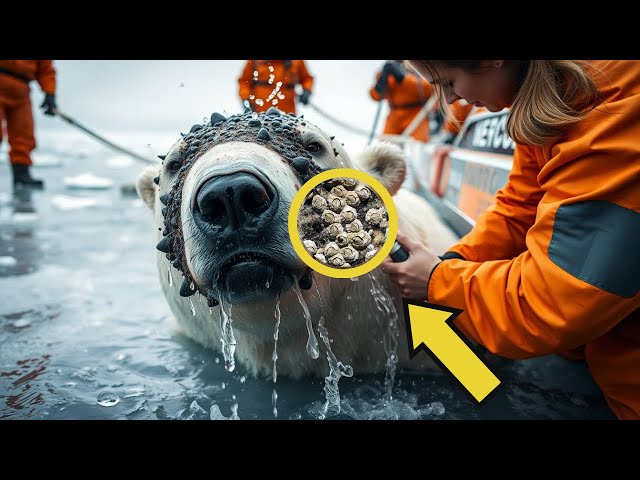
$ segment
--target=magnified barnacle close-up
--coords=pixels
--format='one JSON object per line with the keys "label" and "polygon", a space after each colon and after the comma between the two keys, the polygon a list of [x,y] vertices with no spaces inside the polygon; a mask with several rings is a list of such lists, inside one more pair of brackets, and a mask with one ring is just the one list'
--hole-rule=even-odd
{"label": "magnified barnacle close-up", "polygon": [[298,215],[298,232],[306,251],[320,263],[335,268],[352,268],[363,264],[373,258],[385,242],[388,225],[388,214],[383,202],[373,189],[353,178],[334,178],[319,184],[306,197]]}

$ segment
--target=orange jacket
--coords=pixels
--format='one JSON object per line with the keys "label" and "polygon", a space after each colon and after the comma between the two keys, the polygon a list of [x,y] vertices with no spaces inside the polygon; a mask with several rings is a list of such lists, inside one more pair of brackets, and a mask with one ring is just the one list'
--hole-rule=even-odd
{"label": "orange jacket", "polygon": [[[273,105],[286,113],[296,113],[295,102],[296,98],[295,87],[299,83],[302,88],[311,92],[313,85],[313,78],[309,73],[303,60],[248,60],[238,80],[239,86],[239,95],[242,100],[249,99],[255,112],[263,112]],[[282,83],[278,88],[278,82]]]}
{"label": "orange jacket", "polygon": [[[377,101],[387,99],[390,111],[386,121],[383,133],[388,134],[401,134],[420,111],[431,95],[432,91],[429,83],[410,72],[407,72],[402,82],[398,83],[393,75],[389,75],[387,91],[382,95],[371,86],[370,93],[371,98]],[[429,130],[428,117],[420,123],[411,136],[415,139],[427,142],[429,138]],[[376,76],[376,83],[382,73],[378,72]]]}
{"label": "orange jacket", "polygon": [[52,60],[0,60],[0,71],[0,75],[7,75],[1,72],[5,69],[29,80],[37,80],[42,90],[46,93],[51,94],[55,94],[56,90],[56,74]]}
{"label": "orange jacket", "polygon": [[496,195],[496,203],[479,218],[474,228],[451,249],[468,260],[451,259],[441,262],[433,271],[427,291],[428,301],[465,310],[454,322],[462,331],[496,354],[511,358],[526,358],[582,348],[590,370],[615,414],[622,419],[640,418],[640,170],[640,61],[597,61],[592,64],[604,74],[595,76],[606,101],[571,128],[562,139],[543,147],[516,146],[513,167],[508,182]]}

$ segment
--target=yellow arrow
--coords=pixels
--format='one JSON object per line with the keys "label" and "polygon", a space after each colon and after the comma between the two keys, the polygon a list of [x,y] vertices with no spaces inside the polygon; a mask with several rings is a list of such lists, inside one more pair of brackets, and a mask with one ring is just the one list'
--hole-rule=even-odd
{"label": "yellow arrow", "polygon": [[425,349],[440,366],[453,375],[470,394],[477,403],[481,403],[501,382],[477,356],[463,340],[462,335],[452,323],[462,310],[423,302],[419,302],[403,299],[405,316],[405,321],[407,328],[410,355],[412,359],[421,349]]}

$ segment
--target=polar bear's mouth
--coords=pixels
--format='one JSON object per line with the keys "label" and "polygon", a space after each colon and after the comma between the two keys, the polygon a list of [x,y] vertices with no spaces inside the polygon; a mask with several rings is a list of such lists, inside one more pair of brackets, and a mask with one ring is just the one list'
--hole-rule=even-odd
{"label": "polar bear's mouth", "polygon": [[249,262],[259,262],[263,261],[268,262],[275,263],[274,261],[261,254],[246,252],[245,252],[234,255],[223,263],[219,269],[222,270],[226,268],[230,268],[239,264]]}
{"label": "polar bear's mouth", "polygon": [[241,252],[230,257],[222,263],[213,281],[213,289],[233,303],[241,303],[245,301],[254,301],[260,298],[264,299],[273,298],[283,293],[292,286],[294,276],[285,266],[273,259],[260,253],[252,252]]}

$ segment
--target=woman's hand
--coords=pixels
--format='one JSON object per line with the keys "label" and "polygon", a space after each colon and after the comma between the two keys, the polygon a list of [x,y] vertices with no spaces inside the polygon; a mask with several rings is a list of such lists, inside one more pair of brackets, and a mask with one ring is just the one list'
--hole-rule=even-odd
{"label": "woman's hand", "polygon": [[409,299],[422,300],[426,300],[428,284],[431,273],[435,267],[441,260],[433,251],[424,245],[415,241],[404,235],[398,232],[397,240],[405,250],[409,253],[409,257],[406,261],[398,263],[393,262],[390,258],[386,258],[382,264],[382,268],[388,275],[391,281],[397,285],[400,290],[403,297]]}

